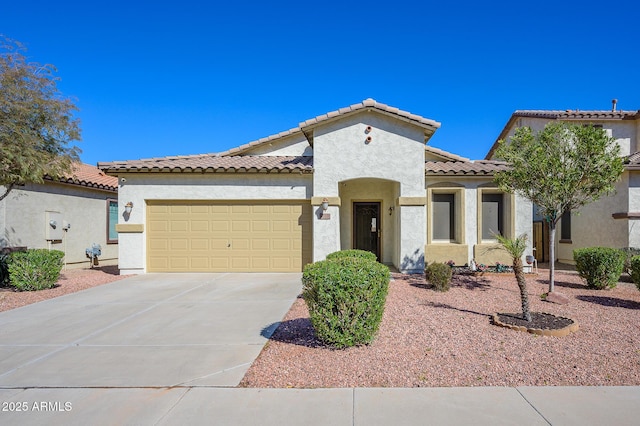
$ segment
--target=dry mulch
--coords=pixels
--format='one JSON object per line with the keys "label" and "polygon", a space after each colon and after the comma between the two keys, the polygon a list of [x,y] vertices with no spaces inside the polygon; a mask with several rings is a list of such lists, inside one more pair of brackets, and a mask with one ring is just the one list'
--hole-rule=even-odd
{"label": "dry mulch", "polygon": [[527,275],[531,312],[545,312],[574,319],[579,323],[579,330],[564,337],[539,336],[492,325],[489,317],[497,312],[520,312],[520,296],[513,274],[487,275],[480,277],[456,276],[449,292],[434,292],[421,276],[394,274],[395,278],[390,284],[384,317],[376,340],[368,346],[337,350],[326,347],[315,338],[304,300],[298,298],[240,384],[244,387],[310,388],[325,387],[398,387],[592,385],[640,385],[640,292],[632,283],[622,282],[613,290],[589,290],[576,273],[556,271],[556,290],[569,297],[569,305],[558,305],[543,301],[540,296],[548,290],[548,271],[541,269],[539,275]]}
{"label": "dry mulch", "polygon": [[50,289],[35,291],[25,291],[21,292],[15,291],[13,287],[0,287],[0,311],[5,311],[38,302],[83,290],[93,287],[122,279],[127,277],[127,275],[120,275],[117,266],[104,266],[91,269],[70,269],[61,272],[60,278],[54,287]]}

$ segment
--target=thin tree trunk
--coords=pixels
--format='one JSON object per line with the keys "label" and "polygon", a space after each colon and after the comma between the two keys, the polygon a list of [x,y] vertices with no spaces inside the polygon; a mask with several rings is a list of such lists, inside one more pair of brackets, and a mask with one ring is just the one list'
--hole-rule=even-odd
{"label": "thin tree trunk", "polygon": [[556,222],[549,221],[549,265],[550,263],[549,272],[549,293],[554,292],[555,268],[555,240],[556,226]]}
{"label": "thin tree trunk", "polygon": [[1,201],[8,196],[11,191],[14,187],[15,184],[14,183],[10,183],[10,184],[5,185],[5,192],[1,195],[0,196],[0,201]]}
{"label": "thin tree trunk", "polygon": [[513,268],[514,272],[520,292],[522,308],[523,318],[524,319],[529,322],[531,321],[531,317],[529,309],[529,305],[526,279],[523,266],[522,259],[518,258],[514,258]]}

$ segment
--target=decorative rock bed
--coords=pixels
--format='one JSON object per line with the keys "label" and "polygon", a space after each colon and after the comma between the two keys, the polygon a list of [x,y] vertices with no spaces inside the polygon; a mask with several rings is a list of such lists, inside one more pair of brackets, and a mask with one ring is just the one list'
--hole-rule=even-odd
{"label": "decorative rock bed", "polygon": [[525,331],[533,334],[546,336],[563,337],[579,329],[578,323],[572,319],[541,312],[531,312],[532,321],[528,322],[522,318],[522,314],[518,313],[498,313],[493,315],[492,320],[494,324],[503,327],[518,331]]}

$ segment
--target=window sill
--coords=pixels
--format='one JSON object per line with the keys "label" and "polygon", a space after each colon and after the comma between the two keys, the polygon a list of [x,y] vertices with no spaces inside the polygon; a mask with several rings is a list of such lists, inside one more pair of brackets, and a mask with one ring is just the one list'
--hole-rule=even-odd
{"label": "window sill", "polygon": [[573,244],[571,239],[561,239],[560,238],[559,243],[564,244]]}

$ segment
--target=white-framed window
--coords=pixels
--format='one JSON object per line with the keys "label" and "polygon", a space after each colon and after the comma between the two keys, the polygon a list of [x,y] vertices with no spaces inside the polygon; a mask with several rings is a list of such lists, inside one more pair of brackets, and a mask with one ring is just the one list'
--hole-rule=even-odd
{"label": "white-framed window", "polygon": [[118,199],[107,199],[107,208],[106,206],[107,214],[107,225],[106,229],[107,237],[107,244],[118,244],[118,234],[116,230],[116,225],[118,222]]}

